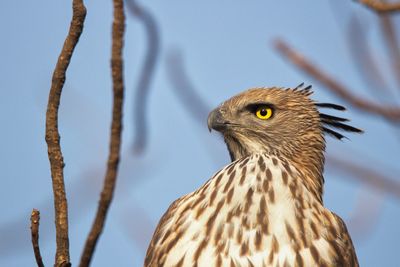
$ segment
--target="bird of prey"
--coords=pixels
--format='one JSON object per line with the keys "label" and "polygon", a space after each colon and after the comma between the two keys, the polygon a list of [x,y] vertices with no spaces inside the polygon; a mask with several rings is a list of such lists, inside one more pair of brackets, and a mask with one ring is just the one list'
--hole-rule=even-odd
{"label": "bird of prey", "polygon": [[311,99],[311,86],[305,87],[301,84],[295,88],[254,88],[239,94],[224,102],[209,114],[208,127],[221,133],[227,146],[232,162],[214,175],[205,184],[195,191],[180,198],[173,202],[158,224],[148,249],[144,265],[148,267],[163,266],[169,267],[190,266],[240,266],[244,267],[257,266],[359,266],[353,245],[345,224],[339,216],[324,207],[322,198],[324,181],[323,174],[324,165],[325,133],[341,140],[344,136],[338,130],[360,133],[361,130],[346,124],[347,119],[322,113],[319,109],[345,110],[343,106],[327,103],[317,103]]}

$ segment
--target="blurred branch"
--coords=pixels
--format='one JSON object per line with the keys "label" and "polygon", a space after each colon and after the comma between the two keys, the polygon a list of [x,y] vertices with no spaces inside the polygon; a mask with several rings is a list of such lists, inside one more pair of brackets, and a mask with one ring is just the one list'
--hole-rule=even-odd
{"label": "blurred branch", "polygon": [[382,90],[388,96],[390,96],[390,91],[387,86],[378,66],[379,66],[370,49],[368,40],[366,35],[365,28],[356,15],[353,15],[350,20],[346,38],[348,46],[350,50],[350,55],[353,59],[357,66],[356,70],[358,70],[362,79],[365,83],[366,86],[377,98],[378,96],[381,100],[383,95]]}
{"label": "blurred branch", "polygon": [[364,188],[361,191],[356,199],[356,203],[348,217],[346,221],[352,235],[353,239],[355,239],[359,242],[366,238],[370,237],[370,235],[377,226],[379,218],[381,217],[382,209],[384,202],[385,195],[381,192],[374,194]]}
{"label": "blurred branch", "polygon": [[199,122],[206,122],[207,115],[210,110],[208,106],[205,102],[200,96],[188,77],[187,73],[185,70],[184,62],[181,52],[177,51],[170,51],[167,55],[166,64],[167,62],[167,73],[170,80],[175,90],[175,93],[181,101],[185,107],[190,113],[195,120]]}
{"label": "blurred branch", "polygon": [[136,87],[134,103],[134,114],[135,136],[133,144],[133,151],[140,154],[147,146],[148,128],[146,117],[146,112],[151,81],[153,77],[155,68],[159,53],[160,40],[159,39],[159,30],[156,21],[151,13],[138,4],[136,0],[128,0],[127,3],[128,11],[136,18],[143,23],[147,34],[147,45],[148,45],[144,61],[140,72],[139,81]]}
{"label": "blurred branch", "polygon": [[123,0],[113,0],[114,12],[114,16],[112,30],[112,51],[111,64],[113,84],[113,105],[111,129],[110,144],[110,149],[107,166],[107,169],[96,215],[91,229],[86,241],[79,266],[84,267],[89,266],[91,260],[99,237],[103,229],[107,213],[113,196],[117,175],[120,156],[120,152],[122,125],[122,109],[124,89],[123,80],[123,62],[122,57],[123,41],[125,26],[125,20]]}
{"label": "blurred branch", "polygon": [[295,65],[301,70],[324,85],[325,87],[350,104],[359,109],[375,115],[379,115],[392,122],[399,123],[400,121],[400,108],[380,105],[362,98],[351,93],[351,91],[325,73],[318,67],[314,65],[299,53],[294,50],[282,40],[275,40],[275,46],[278,51],[283,56]]}
{"label": "blurred branch", "polygon": [[56,245],[57,243],[55,262],[55,266],[70,266],[68,227],[68,212],[63,173],[64,164],[60,144],[60,138],[58,128],[58,112],[62,90],[65,80],[66,71],[69,65],[73,52],[82,32],[86,13],[86,9],[82,0],[73,0],[73,14],[70,26],[69,32],[66,38],[62,49],[53,73],[51,88],[50,90],[46,115],[46,140],[48,148],[48,155],[50,163],[54,197],[56,234]]}
{"label": "blurred branch", "polygon": [[390,13],[400,11],[400,3],[388,3],[377,0],[360,0],[359,2],[369,8],[376,12],[381,13]]}
{"label": "blurred branch", "polygon": [[400,198],[400,182],[399,182],[392,178],[389,178],[383,174],[375,170],[365,166],[358,165],[347,160],[343,160],[338,157],[333,156],[329,156],[327,159],[328,164],[334,167],[338,170],[341,170],[351,175],[351,177],[369,186],[374,189],[390,194],[396,197],[396,198]]}
{"label": "blurred branch", "polygon": [[154,222],[150,218],[148,214],[148,209],[142,208],[134,203],[131,203],[129,208],[125,208],[119,219],[120,222],[126,236],[135,243],[135,244],[144,254],[150,241],[155,228]]}
{"label": "blurred branch", "polygon": [[40,251],[39,242],[39,229],[40,213],[37,209],[33,209],[31,215],[31,236],[33,249],[35,257],[38,267],[44,267]]}
{"label": "blurred branch", "polygon": [[399,85],[400,87],[400,55],[399,44],[397,39],[396,32],[395,28],[390,17],[386,15],[381,15],[380,17],[381,27],[383,32],[385,44],[387,48],[388,54],[391,62],[393,74],[395,75],[398,87]]}

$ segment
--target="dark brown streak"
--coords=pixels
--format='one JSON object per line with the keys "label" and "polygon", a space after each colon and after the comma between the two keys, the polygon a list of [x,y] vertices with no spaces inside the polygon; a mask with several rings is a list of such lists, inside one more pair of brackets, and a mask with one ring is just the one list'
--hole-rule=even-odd
{"label": "dark brown streak", "polygon": [[261,172],[264,172],[266,167],[264,160],[260,155],[258,162],[260,169]]}
{"label": "dark brown streak", "polygon": [[241,177],[239,183],[239,185],[243,185],[244,182],[246,177],[247,167],[248,166],[244,166],[242,169],[241,173]]}
{"label": "dark brown streak", "polygon": [[384,106],[353,95],[350,90],[320,70],[322,69],[314,65],[299,53],[294,50],[282,40],[275,40],[275,46],[279,53],[280,52],[282,56],[289,60],[301,70],[321,83],[328,89],[339,97],[346,101],[353,106],[368,113],[381,116],[389,121],[396,123],[400,123],[400,108],[396,106]]}
{"label": "dark brown streak", "polygon": [[208,243],[207,239],[203,239],[203,240],[195,252],[193,258],[193,262],[196,263],[199,259],[203,251],[207,245]]}
{"label": "dark brown streak", "polygon": [[232,199],[235,187],[232,187],[229,191],[227,195],[226,202],[227,200],[227,204],[231,204],[230,203]]}
{"label": "dark brown streak", "polygon": [[259,231],[257,231],[255,235],[254,243],[256,250],[256,251],[260,251],[261,250],[262,240],[262,233]]}
{"label": "dark brown streak", "polygon": [[252,197],[253,199],[254,190],[251,188],[250,187],[246,195],[246,200],[244,210],[245,214],[246,213],[248,212],[253,202]]}
{"label": "dark brown streak", "polygon": [[303,259],[299,252],[297,252],[296,255],[296,262],[298,267],[303,267],[304,265]]}
{"label": "dark brown streak", "polygon": [[275,194],[274,189],[272,186],[268,191],[268,195],[269,199],[272,204],[275,202]]}
{"label": "dark brown streak", "polygon": [[147,120],[146,119],[148,99],[151,84],[159,54],[160,46],[159,29],[156,21],[153,15],[147,10],[138,4],[136,0],[129,0],[127,3],[127,7],[129,12],[142,23],[145,29],[147,38],[147,49],[143,64],[140,71],[139,80],[136,86],[134,101],[134,126],[135,136],[133,144],[133,148],[134,152],[139,154],[145,150],[147,144],[148,130]]}
{"label": "dark brown streak", "polygon": [[230,187],[230,186],[232,183],[234,179],[236,172],[237,171],[233,171],[228,178],[228,181],[227,181],[225,186],[223,190],[223,193],[226,193]]}
{"label": "dark brown streak", "polygon": [[286,172],[282,170],[282,178],[284,185],[287,185],[288,183],[288,176],[287,172]]}
{"label": "dark brown streak", "polygon": [[310,252],[316,264],[318,264],[320,260],[320,256],[318,251],[313,244],[309,249],[310,249]]}
{"label": "dark brown streak", "polygon": [[66,79],[66,72],[75,48],[78,42],[82,32],[86,15],[86,8],[82,0],[73,0],[72,6],[73,12],[70,28],[57,62],[53,74],[51,88],[50,90],[46,115],[46,133],[45,137],[48,148],[48,155],[50,163],[54,198],[56,237],[56,247],[55,266],[70,266],[68,227],[68,210],[63,171],[64,165],[60,144],[60,137],[58,127],[58,112],[62,90]]}
{"label": "dark brown streak", "polygon": [[240,256],[243,256],[247,254],[249,250],[248,240],[244,242],[242,242],[240,252]]}
{"label": "dark brown streak", "polygon": [[31,236],[33,249],[35,257],[38,267],[44,267],[40,251],[39,242],[39,227],[40,217],[40,213],[37,209],[33,209],[31,215]]}
{"label": "dark brown streak", "polygon": [[213,228],[215,221],[224,203],[224,200],[221,200],[217,205],[217,206],[212,216],[208,219],[206,227],[206,236],[208,236],[211,232]]}
{"label": "dark brown streak", "polygon": [[247,158],[244,158],[243,162],[240,163],[239,168],[240,169],[246,167],[245,165],[247,164],[250,158],[249,157],[245,157]]}
{"label": "dark brown streak", "polygon": [[106,172],[103,187],[94,221],[84,247],[79,266],[84,267],[89,266],[91,260],[99,237],[103,229],[107,213],[112,200],[117,177],[118,167],[120,156],[120,152],[122,125],[122,113],[124,89],[123,80],[123,61],[122,57],[124,30],[125,30],[125,20],[123,0],[113,0],[114,12],[114,17],[112,29],[112,51],[111,64],[113,84],[113,104],[111,130],[109,153]]}
{"label": "dark brown streak", "polygon": [[272,179],[272,174],[269,168],[268,167],[266,171],[267,181],[271,181]]}

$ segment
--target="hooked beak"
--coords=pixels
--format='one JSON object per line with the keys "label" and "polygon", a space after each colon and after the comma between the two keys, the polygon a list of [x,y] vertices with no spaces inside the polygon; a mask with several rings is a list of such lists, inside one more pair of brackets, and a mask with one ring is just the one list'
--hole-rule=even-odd
{"label": "hooked beak", "polygon": [[207,120],[209,132],[210,131],[211,133],[212,129],[213,129],[217,131],[222,131],[227,128],[227,123],[223,117],[218,107],[212,111],[210,113]]}

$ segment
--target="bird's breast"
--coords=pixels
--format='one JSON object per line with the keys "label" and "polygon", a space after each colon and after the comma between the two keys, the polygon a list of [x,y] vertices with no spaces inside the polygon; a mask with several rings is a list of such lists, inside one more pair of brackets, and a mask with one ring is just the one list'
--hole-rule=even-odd
{"label": "bird's breast", "polygon": [[209,181],[196,191],[181,198],[174,213],[165,224],[156,245],[164,248],[163,258],[159,257],[164,262],[164,266],[191,266],[195,263],[199,266],[272,266],[288,264],[291,266],[295,264],[306,266],[311,266],[322,259],[329,259],[329,248],[328,243],[323,237],[323,230],[317,229],[318,221],[324,211],[322,204],[318,202],[303,184],[299,173],[284,160],[266,155],[253,155],[231,163],[214,175]]}

